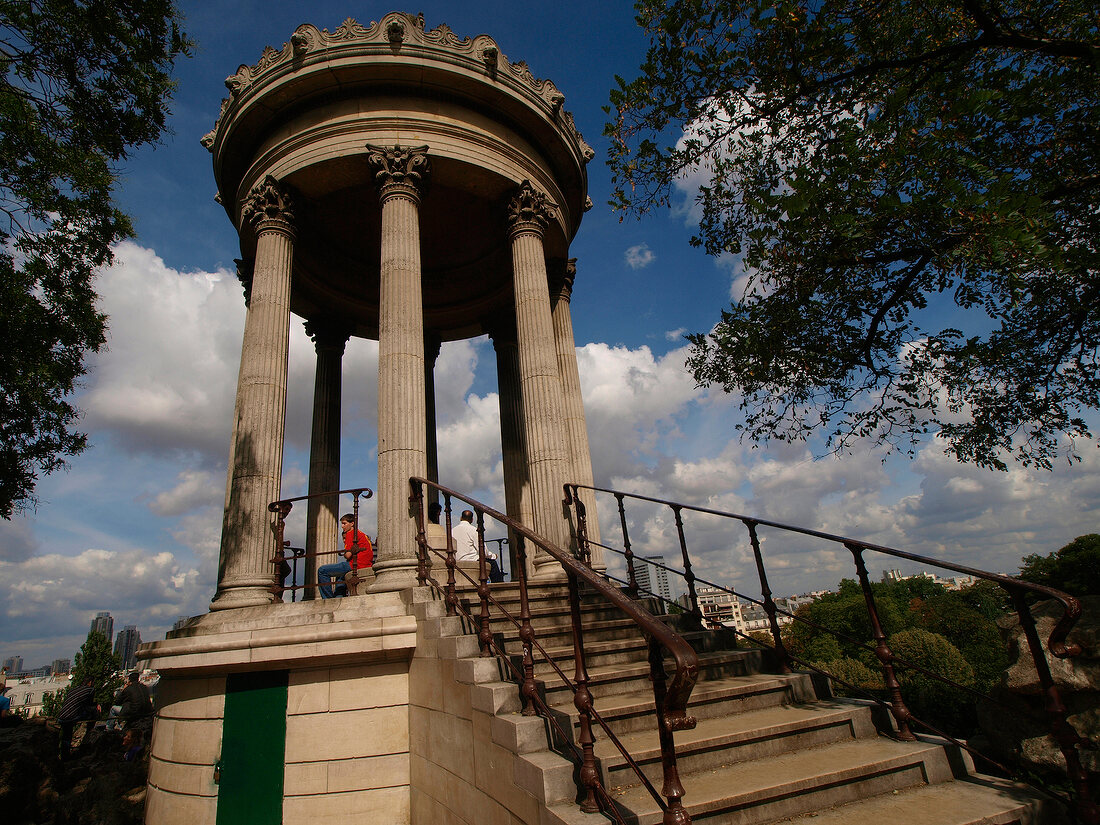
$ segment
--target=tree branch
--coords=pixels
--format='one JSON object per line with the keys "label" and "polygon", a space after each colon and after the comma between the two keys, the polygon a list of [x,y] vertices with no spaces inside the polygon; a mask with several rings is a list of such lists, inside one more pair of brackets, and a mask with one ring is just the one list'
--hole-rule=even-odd
{"label": "tree branch", "polygon": [[865,337],[863,350],[867,367],[876,377],[881,374],[874,362],[872,351],[873,341],[877,334],[878,329],[888,311],[899,302],[903,293],[911,287],[913,283],[925,268],[931,259],[932,251],[926,251],[909,269],[908,273],[901,280],[892,292],[880,306],[872,318]]}

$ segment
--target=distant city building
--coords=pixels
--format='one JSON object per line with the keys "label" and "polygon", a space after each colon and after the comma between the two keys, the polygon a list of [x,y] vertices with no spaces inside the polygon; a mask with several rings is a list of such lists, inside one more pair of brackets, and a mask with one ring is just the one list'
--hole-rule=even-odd
{"label": "distant city building", "polygon": [[69,684],[67,677],[33,676],[28,674],[26,678],[15,684],[9,681],[9,690],[6,695],[11,699],[12,710],[28,716],[36,716],[41,713],[43,696],[48,693],[54,693],[64,690]]}
{"label": "distant city building", "polygon": [[22,672],[23,666],[23,658],[20,656],[12,656],[3,661],[2,667],[7,669],[8,673],[12,675]]}
{"label": "distant city building", "polygon": [[110,644],[113,636],[113,618],[109,612],[99,612],[93,620],[91,624],[89,633],[93,632],[97,632],[104,636]]}
{"label": "distant city building", "polygon": [[68,674],[71,669],[71,659],[58,659],[53,661],[51,668],[53,676],[54,675]]}
{"label": "distant city building", "polygon": [[120,632],[117,638],[114,649],[115,656],[120,660],[122,670],[127,670],[133,667],[136,662],[137,647],[141,644],[140,633],[135,625],[126,625]]}
{"label": "distant city building", "polygon": [[[635,561],[635,577],[639,587],[668,601],[672,601],[672,596],[668,578],[668,572],[664,568],[648,564],[644,561]],[[644,558],[662,565],[666,562],[664,556],[660,555],[644,556]]]}
{"label": "distant city building", "polygon": [[902,574],[898,569],[883,570],[882,583],[897,582],[910,579],[919,578],[927,579],[950,590],[959,590],[971,586],[977,582],[976,577],[969,576],[942,577],[936,574],[923,571],[915,574],[909,575]]}
{"label": "distant city building", "polygon": [[740,602],[736,595],[718,587],[702,586],[697,589],[697,597],[699,606],[705,622],[708,626],[715,626],[721,624],[732,627],[739,632],[744,632],[744,621]]}
{"label": "distant city building", "polygon": [[181,629],[189,620],[189,616],[179,616],[175,623],[173,624],[172,629],[173,631]]}

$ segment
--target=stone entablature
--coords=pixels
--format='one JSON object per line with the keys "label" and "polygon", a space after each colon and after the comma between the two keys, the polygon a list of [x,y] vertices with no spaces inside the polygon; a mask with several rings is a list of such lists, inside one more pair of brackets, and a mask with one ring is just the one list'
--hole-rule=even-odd
{"label": "stone entablature", "polygon": [[[286,110],[313,96],[353,97],[362,89],[377,97],[391,95],[403,86],[432,90],[444,103],[461,105],[476,111],[503,112],[518,128],[517,135],[548,156],[554,169],[545,182],[568,180],[564,198],[551,194],[567,212],[564,233],[571,235],[591,201],[587,198],[585,166],[595,155],[576,127],[574,118],[564,107],[565,97],[550,80],[535,78],[525,61],[511,63],[488,34],[460,39],[445,23],[427,32],[422,17],[394,11],[366,27],[349,18],[333,32],[303,23],[279,50],[268,46],[255,66],[243,65],[225,81],[230,91],[213,129],[202,138],[203,145],[213,153],[220,198],[233,215],[239,188],[249,188],[256,182],[247,171],[253,159],[240,151],[286,116]],[[530,168],[518,177],[539,177]]]}
{"label": "stone entablature", "polygon": [[536,78],[525,61],[510,62],[492,37],[485,34],[460,39],[445,23],[427,32],[423,16],[393,12],[365,27],[349,16],[333,33],[310,24],[300,25],[280,50],[266,46],[260,60],[253,66],[243,64],[225,82],[231,97],[223,99],[219,118],[212,131],[203,138],[203,144],[212,151],[218,128],[227,111],[241,98],[276,77],[280,72],[297,71],[317,52],[324,52],[319,59],[328,61],[337,50],[354,56],[391,53],[394,48],[407,49],[415,55],[416,49],[445,50],[456,60],[462,60],[485,71],[497,81],[511,83],[540,100],[554,117],[560,117],[564,127],[572,134],[586,163],[595,156],[577,128],[572,114],[564,109],[565,97],[551,80]]}

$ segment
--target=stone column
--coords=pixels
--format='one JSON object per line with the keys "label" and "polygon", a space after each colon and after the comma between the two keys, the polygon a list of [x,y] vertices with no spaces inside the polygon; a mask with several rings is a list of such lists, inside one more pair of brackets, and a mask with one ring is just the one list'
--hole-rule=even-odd
{"label": "stone column", "polygon": [[274,541],[268,504],[280,497],[287,382],[291,280],[294,236],[292,204],[287,190],[270,175],[250,192],[242,207],[241,219],[254,227],[257,243],[244,334],[236,400],[236,417],[220,552],[218,590],[211,605],[212,610],[267,604],[272,601]]}
{"label": "stone column", "polygon": [[368,146],[368,161],[378,187],[382,213],[379,310],[378,537],[379,551],[375,563],[376,581],[370,588],[373,592],[398,590],[415,586],[416,559],[415,522],[409,511],[409,476],[426,476],[426,446],[425,371],[419,205],[430,171],[427,146],[412,148]]}
{"label": "stone column", "polygon": [[[530,478],[534,531],[558,546],[567,550],[569,542],[567,524],[562,513],[563,485],[569,473],[569,460],[566,450],[561,382],[559,377],[543,241],[546,228],[555,214],[553,205],[544,194],[534,190],[529,181],[523,181],[508,207],[513,261],[513,279],[520,379],[528,468]],[[534,553],[534,579],[553,578],[564,575],[559,565],[544,552]]]}
{"label": "stone column", "polygon": [[[572,469],[570,481],[585,485],[593,485],[593,472],[580,383],[570,305],[571,294],[576,275],[576,259],[569,259],[555,280],[552,295],[552,314],[559,371],[562,383],[566,430]],[[600,539],[599,525],[595,507],[595,498],[593,492],[581,490],[579,495],[587,514],[586,528],[590,542],[598,543]],[[602,570],[606,569],[602,548],[591,546],[592,567]]]}
{"label": "stone column", "polygon": [[[496,354],[503,469],[505,489],[506,513],[526,526],[532,526],[531,497],[526,453],[517,341],[514,318],[509,317],[506,322],[499,323],[491,334]],[[509,532],[510,570],[515,571],[517,544],[517,536]],[[528,558],[528,574],[533,574],[533,558]]]}
{"label": "stone column", "polygon": [[[337,321],[326,319],[306,321],[305,330],[314,341],[317,356],[316,363],[308,491],[311,496],[340,489],[341,404],[342,398],[342,358],[350,333],[346,326]],[[317,566],[337,560],[335,556],[319,560],[312,554],[337,550],[341,544],[339,525],[339,495],[308,499],[307,508],[306,557],[304,579],[306,584],[317,583]],[[314,599],[317,591],[309,589],[303,591],[303,599]]]}
{"label": "stone column", "polygon": [[[434,372],[435,365],[440,351],[441,343],[437,338],[431,337],[425,340],[425,369],[424,373],[426,416],[427,478],[432,481],[438,483],[439,479],[438,470],[438,450]],[[429,501],[436,501],[438,497],[435,491],[430,491],[427,495]]]}

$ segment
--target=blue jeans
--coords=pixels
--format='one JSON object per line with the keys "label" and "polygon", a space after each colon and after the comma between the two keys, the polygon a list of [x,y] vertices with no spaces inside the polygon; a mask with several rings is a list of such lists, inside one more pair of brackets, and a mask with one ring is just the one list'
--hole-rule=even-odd
{"label": "blue jeans", "polygon": [[322,599],[332,598],[334,594],[332,584],[334,578],[338,580],[336,585],[337,595],[342,596],[346,594],[346,588],[342,580],[344,576],[351,571],[351,565],[346,559],[339,562],[323,565],[318,570],[319,593]]}

